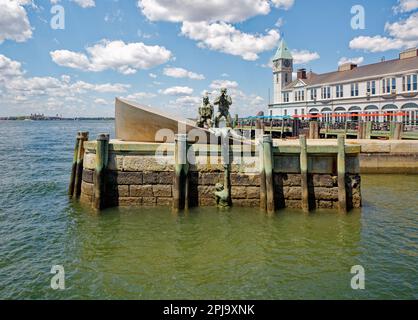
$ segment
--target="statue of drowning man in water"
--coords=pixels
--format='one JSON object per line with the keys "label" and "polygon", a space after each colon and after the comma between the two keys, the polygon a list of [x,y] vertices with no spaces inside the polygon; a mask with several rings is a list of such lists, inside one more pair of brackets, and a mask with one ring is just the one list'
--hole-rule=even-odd
{"label": "statue of drowning man in water", "polygon": [[232,104],[232,99],[227,93],[227,89],[222,87],[221,91],[221,95],[215,100],[214,104],[218,106],[219,110],[215,117],[215,127],[219,129],[219,123],[222,117],[224,117],[226,122],[226,127],[231,127],[232,125],[232,119],[229,112],[230,107]]}
{"label": "statue of drowning man in water", "polygon": [[212,127],[212,119],[214,111],[214,107],[210,104],[209,98],[207,95],[203,97],[203,101],[202,104],[199,108],[199,118],[197,122],[197,126],[201,128],[208,128]]}

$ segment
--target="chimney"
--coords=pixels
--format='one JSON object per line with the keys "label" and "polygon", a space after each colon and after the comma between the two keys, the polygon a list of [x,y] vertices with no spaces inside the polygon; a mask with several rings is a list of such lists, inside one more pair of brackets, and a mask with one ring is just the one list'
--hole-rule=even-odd
{"label": "chimney", "polygon": [[413,48],[404,51],[400,53],[399,58],[401,60],[407,59],[410,58],[417,57],[418,55],[418,50],[417,48]]}
{"label": "chimney", "polygon": [[339,72],[350,71],[356,68],[357,68],[357,64],[354,64],[350,62],[348,63],[346,63],[339,66],[338,70]]}
{"label": "chimney", "polygon": [[298,69],[297,73],[297,77],[298,81],[300,79],[304,80],[302,79],[307,79],[306,69]]}

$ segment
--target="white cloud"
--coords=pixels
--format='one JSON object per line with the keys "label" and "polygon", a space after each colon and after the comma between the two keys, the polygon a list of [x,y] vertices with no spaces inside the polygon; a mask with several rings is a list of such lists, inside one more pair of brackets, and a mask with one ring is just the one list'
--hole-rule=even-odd
{"label": "white cloud", "polygon": [[350,41],[349,47],[352,49],[362,50],[370,52],[382,52],[390,50],[397,50],[403,47],[404,45],[402,41],[398,39],[392,39],[387,37],[383,37],[379,35],[372,37],[367,36],[363,36],[357,37]]}
{"label": "white cloud", "polygon": [[317,60],[321,57],[320,56],[317,52],[311,52],[307,50],[292,50],[292,55],[294,59],[294,63],[297,64],[306,64],[315,60]]}
{"label": "white cloud", "polygon": [[[83,8],[90,8],[95,7],[95,0],[70,0],[78,5]],[[60,2],[62,0],[50,0],[51,4],[56,4]]]}
{"label": "white cloud", "polygon": [[19,0],[15,1],[5,0],[0,0],[0,6],[1,10],[0,15],[0,44],[5,40],[13,40],[17,42],[24,42],[32,37],[32,31],[26,11],[24,5],[30,4],[32,2],[29,0]]}
{"label": "white cloud", "polygon": [[229,89],[238,87],[238,83],[236,81],[224,80],[215,80],[210,84],[210,88],[215,90],[225,88]]}
{"label": "white cloud", "polygon": [[188,0],[178,0],[174,1],[160,0],[138,0],[138,6],[144,15],[151,21],[160,21],[181,22],[185,21],[194,22],[208,21],[209,22],[221,21],[230,22],[240,22],[257,15],[267,15],[270,11],[270,3],[266,0],[196,0],[192,1]]}
{"label": "white cloud", "polygon": [[[2,112],[24,113],[33,112],[39,112],[53,114],[64,112],[71,116],[78,114],[91,115],[103,114],[104,111],[111,115],[112,110],[108,109],[95,109],[96,105],[101,104],[98,99],[109,100],[95,95],[104,95],[125,93],[131,86],[127,84],[115,83],[109,83],[95,84],[82,81],[72,81],[71,77],[67,75],[63,75],[58,78],[46,76],[41,76],[27,77],[24,70],[22,70],[20,62],[14,61],[4,55],[0,55],[0,91]],[[107,107],[112,104],[106,103]]]}
{"label": "white cloud", "polygon": [[6,79],[6,78],[15,77],[19,76],[23,74],[23,72],[21,69],[21,63],[14,61],[9,58],[5,56],[0,54],[0,81]]}
{"label": "white cloud", "polygon": [[102,105],[109,105],[110,103],[104,99],[100,98],[96,99],[94,101],[95,104]]}
{"label": "white cloud", "polygon": [[191,39],[198,41],[198,46],[202,48],[209,48],[209,49],[237,56],[241,56],[243,59],[253,61],[258,59],[258,54],[262,52],[270,50],[276,47],[280,36],[278,31],[273,30],[268,31],[266,35],[256,35],[244,33],[238,30],[233,26],[223,22],[210,24],[206,22],[199,22],[195,23],[191,22],[184,22],[181,29],[183,35]]}
{"label": "white cloud", "polygon": [[364,60],[364,57],[351,58],[343,57],[339,60],[338,65],[340,66],[347,63],[352,63],[358,65],[362,64]]}
{"label": "white cloud", "polygon": [[154,79],[157,78],[157,75],[153,73],[149,73],[149,76]]}
{"label": "white cloud", "polygon": [[411,41],[418,41],[418,13],[415,13],[405,20],[400,21],[392,24],[388,23],[385,26],[385,30],[393,37],[397,39],[401,39],[401,40],[406,42]]}
{"label": "white cloud", "polygon": [[[200,105],[202,100],[200,97],[192,96],[183,96],[185,97],[180,97],[175,100],[174,103],[175,104],[180,107],[191,107],[196,106],[196,107]],[[173,103],[172,101],[171,103]]]}
{"label": "white cloud", "polygon": [[188,87],[178,86],[173,86],[175,87],[171,87],[164,90],[161,90],[159,91],[161,94],[174,96],[179,95],[190,95],[192,94],[194,90],[192,88]]}
{"label": "white cloud", "polygon": [[280,8],[285,10],[289,10],[294,4],[295,0],[272,0],[272,2],[276,8]]}
{"label": "white cloud", "polygon": [[111,69],[126,75],[135,73],[139,70],[152,68],[152,67],[166,63],[172,56],[171,52],[165,48],[160,46],[148,46],[143,43],[130,43],[126,44],[122,41],[113,41],[103,40],[93,46],[86,48],[88,55],[78,52],[74,52],[66,50],[59,50],[50,52],[53,61],[59,65],[72,68],[97,72]]}
{"label": "white cloud", "polygon": [[397,13],[401,13],[410,12],[415,10],[418,9],[418,0],[398,0],[398,5],[394,7],[394,11]]}
{"label": "white cloud", "polygon": [[370,36],[363,36],[357,37],[350,41],[349,47],[352,49],[362,50],[370,52],[382,52],[390,50],[399,50],[404,48],[415,47],[418,45],[418,13],[414,13],[404,20],[393,23],[387,23],[385,26],[385,31],[389,33],[389,36],[385,36],[377,35],[372,37]]}
{"label": "white cloud", "polygon": [[203,80],[205,79],[204,75],[195,73],[182,68],[165,68],[163,72],[164,75],[175,78],[188,78],[194,80]]}
{"label": "white cloud", "polygon": [[128,100],[139,100],[148,99],[156,97],[156,94],[152,93],[144,92],[137,92],[132,94],[131,94],[125,97],[124,98]]}
{"label": "white cloud", "polygon": [[76,3],[80,6],[80,7],[85,8],[95,7],[95,1],[93,0],[71,0]]}

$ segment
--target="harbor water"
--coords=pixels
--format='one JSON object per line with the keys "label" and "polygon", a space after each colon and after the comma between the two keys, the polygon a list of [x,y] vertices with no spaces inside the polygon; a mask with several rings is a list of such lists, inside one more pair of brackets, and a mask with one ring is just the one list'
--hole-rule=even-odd
{"label": "harbor water", "polygon": [[[215,208],[193,209],[188,214],[172,215],[170,209],[109,209],[98,215],[89,208],[70,201],[67,192],[76,133],[81,130],[89,131],[93,138],[99,133],[114,133],[114,121],[54,121],[48,122],[0,121],[0,299],[316,299],[418,299],[418,176],[385,175],[363,176],[362,188],[364,207],[347,215],[325,210],[307,215],[297,210],[285,210],[270,218],[253,209],[233,209],[228,212],[220,212]],[[350,268],[360,264],[365,270],[366,290],[352,290]],[[51,288],[51,268],[56,265],[64,266],[65,273],[65,290],[56,291]]]}

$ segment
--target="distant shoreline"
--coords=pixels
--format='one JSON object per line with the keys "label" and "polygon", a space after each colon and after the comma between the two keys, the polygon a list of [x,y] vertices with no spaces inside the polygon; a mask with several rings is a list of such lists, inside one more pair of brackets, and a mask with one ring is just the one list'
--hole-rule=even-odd
{"label": "distant shoreline", "polygon": [[114,118],[95,117],[89,118],[85,117],[65,118],[47,117],[36,119],[34,119],[30,117],[0,117],[0,121],[93,121],[91,120],[98,121],[113,121],[116,119]]}

